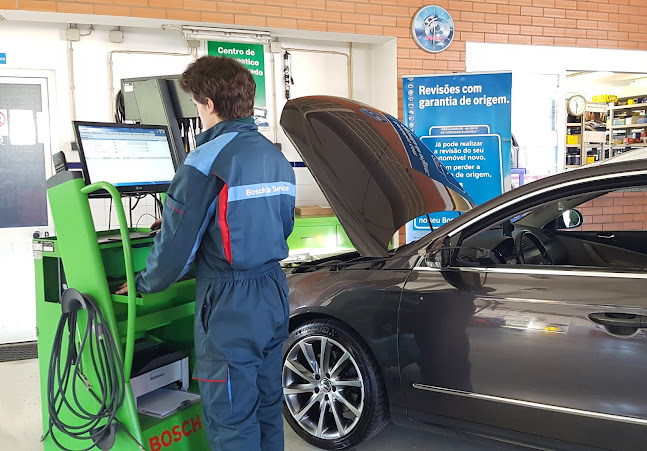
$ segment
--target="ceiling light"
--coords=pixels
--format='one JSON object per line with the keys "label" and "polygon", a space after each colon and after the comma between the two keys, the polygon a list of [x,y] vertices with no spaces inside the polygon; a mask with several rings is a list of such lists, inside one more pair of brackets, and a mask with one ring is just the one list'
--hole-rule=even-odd
{"label": "ceiling light", "polygon": [[266,31],[242,30],[196,26],[183,26],[181,29],[183,36],[187,39],[214,40],[227,40],[260,43],[268,43],[271,39],[271,34]]}
{"label": "ceiling light", "polygon": [[573,78],[577,77],[577,81],[588,80],[595,80],[609,77],[615,74],[613,72],[603,71],[597,71],[595,72],[579,72],[567,75],[568,78]]}

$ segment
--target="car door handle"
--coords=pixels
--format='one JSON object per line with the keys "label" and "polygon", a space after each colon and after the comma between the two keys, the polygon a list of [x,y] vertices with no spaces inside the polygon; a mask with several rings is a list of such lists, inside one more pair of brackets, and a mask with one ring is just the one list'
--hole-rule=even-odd
{"label": "car door handle", "polygon": [[611,239],[615,238],[615,236],[613,232],[598,232],[597,235],[600,238],[604,238]]}
{"label": "car door handle", "polygon": [[597,312],[588,314],[589,319],[593,322],[607,326],[618,326],[636,328],[647,327],[647,317],[634,314],[610,312]]}

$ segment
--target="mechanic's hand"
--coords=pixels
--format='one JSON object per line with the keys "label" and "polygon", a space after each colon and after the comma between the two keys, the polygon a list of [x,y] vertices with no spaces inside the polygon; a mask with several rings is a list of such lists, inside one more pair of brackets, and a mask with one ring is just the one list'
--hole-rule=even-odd
{"label": "mechanic's hand", "polygon": [[150,229],[154,231],[155,230],[159,230],[161,227],[162,222],[162,218],[158,218],[151,224]]}
{"label": "mechanic's hand", "polygon": [[[127,295],[128,291],[128,286],[127,282],[126,282],[122,284],[116,292],[115,294],[120,295]],[[161,223],[161,220],[160,221]]]}

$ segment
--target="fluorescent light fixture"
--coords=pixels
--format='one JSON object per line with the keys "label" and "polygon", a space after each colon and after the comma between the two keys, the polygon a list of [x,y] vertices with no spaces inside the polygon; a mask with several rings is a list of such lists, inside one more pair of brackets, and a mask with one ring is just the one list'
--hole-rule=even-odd
{"label": "fluorescent light fixture", "polygon": [[209,27],[195,26],[183,26],[181,29],[183,35],[186,39],[203,40],[225,40],[250,42],[259,43],[266,43],[270,41],[272,37],[270,32],[265,31],[245,30]]}
{"label": "fluorescent light fixture", "polygon": [[644,78],[639,78],[634,80],[630,82],[630,85],[633,87],[647,87],[647,77],[642,77]]}
{"label": "fluorescent light fixture", "polygon": [[597,71],[595,72],[580,72],[567,75],[568,78],[573,78],[577,77],[577,81],[588,80],[595,80],[609,77],[615,74],[613,72],[603,71]]}

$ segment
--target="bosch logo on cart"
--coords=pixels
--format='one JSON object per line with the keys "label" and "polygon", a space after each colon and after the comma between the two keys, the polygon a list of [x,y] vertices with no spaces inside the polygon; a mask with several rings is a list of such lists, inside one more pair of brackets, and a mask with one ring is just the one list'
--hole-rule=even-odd
{"label": "bosch logo on cart", "polygon": [[150,451],[159,451],[163,448],[168,448],[174,443],[180,442],[181,440],[202,429],[200,414],[195,417],[185,421],[180,424],[174,426],[172,429],[163,431],[159,436],[152,436],[149,440]]}

